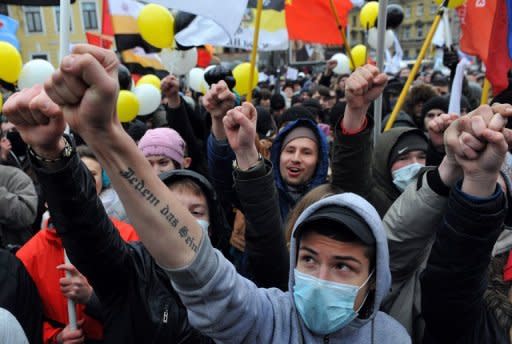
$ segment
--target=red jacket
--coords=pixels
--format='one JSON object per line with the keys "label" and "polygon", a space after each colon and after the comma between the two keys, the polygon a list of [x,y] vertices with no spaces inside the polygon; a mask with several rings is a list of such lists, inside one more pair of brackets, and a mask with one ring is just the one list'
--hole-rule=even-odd
{"label": "red jacket", "polygon": [[[66,325],[69,323],[67,307],[67,300],[60,291],[59,279],[64,277],[64,272],[56,269],[57,266],[64,263],[64,251],[61,240],[53,229],[46,228],[41,230],[24,245],[16,254],[18,258],[22,261],[35,284],[37,288],[43,304],[43,310],[44,318],[51,321],[45,320],[43,326],[43,343],[52,343],[59,332],[62,331],[63,327],[55,327],[56,323]],[[83,327],[85,338],[89,338],[95,340],[101,340],[103,337],[103,329],[101,323],[85,314],[85,305],[77,304],[76,309],[77,320],[85,319]],[[119,231],[122,238],[126,241],[135,241],[139,239],[133,227],[130,225],[112,218],[113,224]]]}

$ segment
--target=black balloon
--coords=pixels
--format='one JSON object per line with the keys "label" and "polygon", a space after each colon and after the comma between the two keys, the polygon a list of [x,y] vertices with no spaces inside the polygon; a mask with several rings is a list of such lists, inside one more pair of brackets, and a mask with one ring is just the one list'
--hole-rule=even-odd
{"label": "black balloon", "polygon": [[[175,35],[185,28],[195,19],[196,15],[185,12],[179,11],[176,15],[174,21],[174,33]],[[176,42],[176,46],[177,50],[187,50],[193,47],[189,46],[184,46]]]}
{"label": "black balloon", "polygon": [[118,79],[120,87],[120,90],[131,90],[132,82],[131,74],[127,67],[121,64],[118,67]]}
{"label": "black balloon", "polygon": [[387,29],[395,29],[403,22],[404,16],[404,12],[403,8],[399,5],[395,4],[392,4],[387,6]]}
{"label": "black balloon", "polygon": [[229,89],[233,89],[236,83],[236,82],[233,76],[232,71],[221,65],[217,65],[209,70],[204,74],[204,79],[210,86],[217,83],[222,80],[224,80],[229,88]]}

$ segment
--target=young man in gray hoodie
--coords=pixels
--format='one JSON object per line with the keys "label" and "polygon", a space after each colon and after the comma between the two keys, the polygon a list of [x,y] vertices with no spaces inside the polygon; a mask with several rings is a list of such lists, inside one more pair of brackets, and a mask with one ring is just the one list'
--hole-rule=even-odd
{"label": "young man in gray hoodie", "polygon": [[[34,97],[26,92],[13,96],[4,107],[4,112],[18,127],[23,138],[43,160],[66,159],[66,145],[62,137],[64,119],[90,146],[100,159],[142,240],[159,264],[166,269],[175,289],[188,309],[190,324],[219,343],[367,343],[410,343],[410,338],[398,323],[377,309],[390,286],[389,258],[385,234],[378,214],[368,202],[353,194],[342,194],[323,199],[307,208],[296,223],[291,248],[290,292],[273,289],[259,289],[250,281],[237,274],[235,269],[219,251],[215,250],[195,219],[150,169],[149,165],[121,127],[115,112],[117,89],[117,58],[112,52],[91,46],[77,45],[38,95]],[[224,119],[230,144],[245,143],[256,122],[256,114],[249,104],[232,110]],[[18,108],[18,104],[30,100],[29,112]],[[251,166],[251,161],[237,162]]]}

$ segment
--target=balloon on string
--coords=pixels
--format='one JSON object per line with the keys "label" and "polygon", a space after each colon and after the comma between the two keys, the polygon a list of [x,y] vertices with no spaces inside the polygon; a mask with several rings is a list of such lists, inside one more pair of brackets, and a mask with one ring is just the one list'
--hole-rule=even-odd
{"label": "balloon on string", "polygon": [[18,80],[22,67],[22,59],[20,54],[16,48],[11,44],[6,42],[0,41],[0,79],[6,82],[10,83],[14,83]]}
{"label": "balloon on string", "polygon": [[230,90],[234,88],[235,84],[236,83],[231,70],[221,65],[215,65],[213,66],[209,66],[205,71],[204,77],[206,81],[210,86],[217,83],[222,80],[225,81]]}
{"label": "balloon on string", "polygon": [[386,28],[389,29],[394,29],[398,28],[403,21],[404,17],[404,11],[402,7],[400,5],[396,4],[391,4],[387,6],[387,11]]}
{"label": "balloon on string", "polygon": [[161,86],[161,81],[156,75],[150,74],[146,74],[139,79],[136,85],[137,86],[144,84],[150,84],[160,90]]}
{"label": "balloon on string", "polygon": [[143,7],[138,16],[137,21],[140,34],[145,41],[157,48],[164,48],[172,46],[174,39],[174,18],[168,9],[160,5],[154,4],[148,4]]}
{"label": "balloon on string", "polygon": [[45,60],[41,59],[35,59],[28,62],[23,66],[18,79],[18,87],[21,91],[21,89],[29,88],[35,85],[40,84],[44,84],[45,81],[50,78],[55,71],[55,69],[51,63]]}
{"label": "balloon on string", "polygon": [[190,70],[196,66],[198,58],[197,48],[193,47],[192,49],[186,50],[173,50],[168,48],[162,49],[160,55],[161,61],[164,66],[169,73],[180,76],[182,75],[186,75]]}
{"label": "balloon on string", "polygon": [[132,86],[132,81],[131,74],[127,67],[125,65],[119,64],[118,69],[118,79],[121,91],[122,90],[131,90]]}
{"label": "balloon on string", "polygon": [[360,17],[360,22],[362,26],[364,29],[368,29],[373,27],[377,24],[376,23],[378,16],[379,5],[377,1],[373,1],[366,3],[361,9],[359,19]]}
{"label": "balloon on string", "polygon": [[351,71],[357,68],[366,64],[367,52],[367,47],[361,44],[358,44],[351,49],[351,53],[355,66],[351,63],[350,64]]}
{"label": "balloon on string", "polygon": [[161,102],[161,91],[154,86],[150,84],[141,84],[135,88],[133,92],[137,98],[139,103],[139,110],[137,115],[141,116],[148,115],[154,112],[159,106]]}
{"label": "balloon on string", "polygon": [[249,85],[250,73],[251,65],[247,62],[240,64],[234,68],[232,72],[236,83],[234,89],[241,95],[246,95],[250,92],[257,86],[258,82],[258,70],[256,66],[254,66],[254,75],[252,85]]}
{"label": "balloon on string", "polygon": [[121,90],[118,95],[117,104],[116,108],[118,117],[120,122],[124,123],[132,121],[137,115],[139,111],[139,104],[138,100],[136,96],[133,92],[125,90]]}
{"label": "balloon on string", "polygon": [[[449,8],[456,8],[461,6],[467,1],[465,0],[449,0],[447,6]],[[436,2],[439,6],[440,5],[443,3],[443,0],[436,0]]]}
{"label": "balloon on string", "polygon": [[341,53],[337,53],[331,57],[331,60],[335,60],[337,63],[336,67],[333,70],[334,73],[338,75],[350,74],[350,61],[348,57],[345,54]]}
{"label": "balloon on string", "polygon": [[[378,39],[378,29],[374,27],[375,28],[371,28],[368,32],[368,44],[371,48],[376,49],[377,49]],[[385,49],[390,49],[394,42],[394,36],[392,30],[387,30],[385,33]]]}
{"label": "balloon on string", "polygon": [[189,73],[188,76],[189,87],[194,91],[202,93],[204,90],[204,85],[208,86],[205,81],[204,78],[204,70],[201,68],[192,68]]}

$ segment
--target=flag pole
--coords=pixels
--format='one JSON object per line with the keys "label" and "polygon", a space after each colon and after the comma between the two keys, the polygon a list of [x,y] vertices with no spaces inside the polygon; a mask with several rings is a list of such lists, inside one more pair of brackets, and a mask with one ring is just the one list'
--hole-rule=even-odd
{"label": "flag pole", "polygon": [[249,91],[246,98],[247,102],[251,102],[252,98],[252,87],[255,75],[254,76],[254,71],[256,64],[256,60],[258,47],[261,16],[263,5],[263,0],[258,0],[257,5],[256,15],[255,22],[255,29],[253,37],[253,45],[251,55],[250,65],[249,84]]}
{"label": "flag pole", "polygon": [[335,18],[337,27],[340,33],[346,53],[352,66],[355,66],[355,64],[351,53],[350,46],[347,40],[345,30],[340,21],[338,15],[337,10],[334,4],[334,0],[329,0],[331,9]]}
{"label": "flag pole", "polygon": [[386,124],[384,131],[391,129],[402,107],[409,89],[414,79],[417,74],[423,60],[437,28],[443,15],[448,0],[444,0],[442,5],[438,9],[436,16],[424,42],[419,54],[414,65],[402,90],[396,104],[390,117]]}
{"label": "flag pole", "polygon": [[483,105],[488,103],[488,98],[490,87],[491,86],[489,80],[486,78],[485,78],[483,87],[482,92],[481,98],[480,105]]}
{"label": "flag pole", "polygon": [[[385,37],[387,22],[387,0],[379,0],[378,25],[378,30],[377,57],[377,66],[380,72],[382,72],[384,68],[384,59],[385,41]],[[378,135],[381,133],[382,109],[383,94],[379,94],[381,95],[375,100],[374,105],[374,138],[373,143],[376,144]]]}
{"label": "flag pole", "polygon": [[[75,330],[77,329],[76,310],[75,306],[75,302],[68,298],[67,301],[68,315],[69,325],[71,330]],[[70,264],[69,258],[68,258],[66,253],[64,249],[64,259],[66,264]],[[70,272],[66,270],[66,277],[70,278],[71,277],[71,273]]]}

